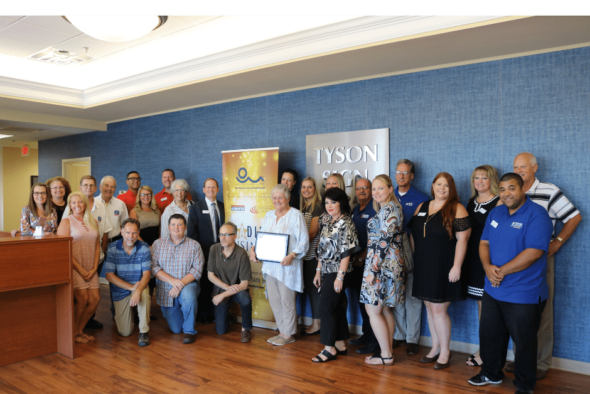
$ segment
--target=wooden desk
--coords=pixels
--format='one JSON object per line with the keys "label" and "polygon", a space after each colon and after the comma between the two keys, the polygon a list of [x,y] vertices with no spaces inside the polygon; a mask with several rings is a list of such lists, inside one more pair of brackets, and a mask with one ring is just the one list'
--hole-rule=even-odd
{"label": "wooden desk", "polygon": [[0,366],[9,364],[57,352],[70,358],[74,359],[73,282],[72,278],[71,237],[47,235],[41,238],[29,236],[10,238],[0,238]]}

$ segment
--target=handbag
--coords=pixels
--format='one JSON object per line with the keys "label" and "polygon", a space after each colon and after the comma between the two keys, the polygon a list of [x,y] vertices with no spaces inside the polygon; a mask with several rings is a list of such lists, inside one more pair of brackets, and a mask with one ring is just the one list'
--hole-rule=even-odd
{"label": "handbag", "polygon": [[404,230],[402,233],[402,254],[404,259],[405,269],[406,273],[411,273],[414,267],[412,250],[408,235]]}

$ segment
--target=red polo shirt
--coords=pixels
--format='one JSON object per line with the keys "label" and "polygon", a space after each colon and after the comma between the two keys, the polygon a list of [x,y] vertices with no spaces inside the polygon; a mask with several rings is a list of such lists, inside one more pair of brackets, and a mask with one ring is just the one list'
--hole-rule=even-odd
{"label": "red polo shirt", "polygon": [[[164,187],[164,189],[155,195],[155,198],[157,206],[160,211],[160,213],[163,213],[165,209],[174,199],[173,195],[169,193],[166,192]],[[187,200],[193,201],[192,197],[190,193],[189,192],[187,196]]]}
{"label": "red polo shirt", "polygon": [[117,198],[118,199],[124,202],[127,208],[128,212],[131,212],[134,207],[136,203],[136,199],[137,195],[130,190],[126,192],[118,195]]}

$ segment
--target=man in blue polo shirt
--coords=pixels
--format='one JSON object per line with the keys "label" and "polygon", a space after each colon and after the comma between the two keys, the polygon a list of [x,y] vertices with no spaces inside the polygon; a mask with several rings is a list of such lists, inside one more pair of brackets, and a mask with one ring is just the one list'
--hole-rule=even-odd
{"label": "man in blue polo shirt", "polygon": [[[421,332],[422,300],[412,297],[413,277],[413,272],[406,267],[406,278],[405,285],[406,293],[405,304],[397,306],[393,309],[396,328],[392,345],[394,349],[406,342],[406,354],[415,356],[418,352],[418,344]],[[414,165],[409,159],[400,159],[397,163],[395,179],[398,185],[394,192],[402,207],[403,215],[404,230],[408,235],[412,233],[407,226],[417,207],[422,203],[429,200],[429,197],[412,186],[411,183],[415,176]]]}
{"label": "man in blue polo shirt", "polygon": [[534,202],[524,193],[522,177],[513,173],[507,173],[500,179],[499,190],[500,198],[504,204],[491,211],[486,221],[480,244],[480,256],[486,275],[482,305],[480,328],[480,351],[483,365],[480,373],[467,381],[476,386],[501,383],[504,377],[502,369],[505,363],[509,338],[513,338],[515,353],[515,378],[513,382],[517,388],[516,394],[532,393],[536,382],[537,344],[537,333],[548,295],[547,272],[547,253],[553,229],[552,222],[546,210]]}
{"label": "man in blue polo shirt", "polygon": [[139,347],[148,346],[150,342],[148,334],[149,327],[151,299],[149,292],[148,284],[151,277],[151,252],[148,244],[142,241],[138,241],[140,224],[136,219],[128,218],[123,221],[121,231],[123,239],[113,242],[109,245],[105,265],[106,279],[111,283],[111,291],[115,312],[115,320],[118,331],[122,336],[130,336],[134,328],[133,316],[131,308],[137,306],[139,318]]}
{"label": "man in blue polo shirt", "polygon": [[[351,261],[353,265],[353,269],[351,278],[351,290],[360,297],[360,292],[362,285],[364,267],[367,250],[368,237],[367,228],[367,221],[377,214],[373,207],[372,190],[372,185],[370,180],[361,177],[356,183],[355,189],[357,205],[353,208],[351,216],[353,222],[356,228],[361,251],[352,256]],[[359,302],[359,307],[362,318],[362,328],[363,334],[361,337],[350,340],[349,344],[354,346],[365,345],[355,351],[360,354],[372,354],[379,350],[379,345],[371,327],[370,320],[365,309],[365,305]]]}

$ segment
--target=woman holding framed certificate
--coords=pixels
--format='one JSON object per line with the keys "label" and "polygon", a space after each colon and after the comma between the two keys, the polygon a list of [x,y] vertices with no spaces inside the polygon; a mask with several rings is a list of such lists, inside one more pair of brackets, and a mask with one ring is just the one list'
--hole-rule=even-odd
{"label": "woman holding framed certificate", "polygon": [[[271,233],[288,235],[287,254],[281,261],[263,260],[262,272],[264,275],[269,302],[275,318],[280,334],[268,339],[269,343],[279,346],[294,342],[297,328],[296,303],[296,292],[303,292],[302,259],[308,250],[309,238],[306,224],[300,211],[289,206],[290,194],[289,189],[284,185],[280,184],[273,187],[271,195],[275,210],[269,211],[264,218],[259,234],[264,233]],[[250,251],[250,259],[254,262],[258,261],[257,254],[269,255],[276,252],[271,250],[262,250],[252,247]]]}
{"label": "woman holding framed certificate", "polygon": [[351,255],[361,250],[358,240],[356,228],[350,216],[351,209],[346,193],[335,186],[326,191],[323,202],[327,215],[322,216],[321,231],[318,246],[318,264],[314,282],[315,286],[321,288],[320,303],[320,314],[321,324],[320,341],[325,347],[320,354],[311,359],[316,363],[321,363],[334,360],[340,355],[346,355],[347,351],[344,341],[350,338],[345,304],[346,296],[345,290],[349,281],[348,273],[352,272],[352,264],[349,264]]}

